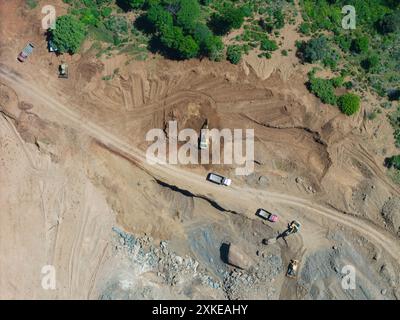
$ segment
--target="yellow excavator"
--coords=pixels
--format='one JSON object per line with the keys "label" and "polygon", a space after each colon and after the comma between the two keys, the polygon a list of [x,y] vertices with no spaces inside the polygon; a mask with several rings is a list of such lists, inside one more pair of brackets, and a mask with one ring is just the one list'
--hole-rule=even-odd
{"label": "yellow excavator", "polygon": [[286,276],[290,278],[296,278],[297,274],[297,272],[299,265],[299,261],[294,259],[291,259],[287,271]]}
{"label": "yellow excavator", "polygon": [[291,234],[297,233],[300,229],[301,225],[300,223],[294,220],[288,225],[288,227],[281,235],[281,237],[285,237]]}
{"label": "yellow excavator", "polygon": [[59,66],[59,78],[69,79],[68,78],[69,72],[68,68],[68,64],[64,62],[62,62]]}
{"label": "yellow excavator", "polygon": [[266,245],[272,244],[276,242],[280,237],[284,238],[292,234],[296,233],[300,230],[301,224],[297,221],[293,220],[292,222],[288,224],[288,228],[282,233],[280,234],[276,237],[269,239],[263,239],[262,243]]}

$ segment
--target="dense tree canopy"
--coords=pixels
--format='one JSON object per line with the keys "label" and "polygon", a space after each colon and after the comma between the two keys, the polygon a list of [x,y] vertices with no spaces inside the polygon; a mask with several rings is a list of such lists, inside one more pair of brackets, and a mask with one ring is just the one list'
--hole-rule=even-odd
{"label": "dense tree canopy", "polygon": [[244,21],[245,13],[243,9],[230,6],[229,7],[225,7],[219,12],[213,14],[211,24],[213,27],[215,33],[222,35],[226,34],[233,29],[237,29],[241,27]]}
{"label": "dense tree canopy", "polygon": [[70,15],[65,15],[57,18],[56,23],[56,28],[51,31],[52,37],[53,42],[60,52],[76,53],[79,49],[85,37],[85,32],[83,24]]}

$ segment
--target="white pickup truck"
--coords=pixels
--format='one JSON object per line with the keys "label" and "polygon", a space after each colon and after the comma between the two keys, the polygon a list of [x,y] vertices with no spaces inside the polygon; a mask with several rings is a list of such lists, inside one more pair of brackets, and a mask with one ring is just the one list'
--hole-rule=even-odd
{"label": "white pickup truck", "polygon": [[229,186],[231,183],[232,182],[231,179],[223,177],[223,176],[213,173],[209,173],[207,177],[207,180],[215,183],[221,185]]}

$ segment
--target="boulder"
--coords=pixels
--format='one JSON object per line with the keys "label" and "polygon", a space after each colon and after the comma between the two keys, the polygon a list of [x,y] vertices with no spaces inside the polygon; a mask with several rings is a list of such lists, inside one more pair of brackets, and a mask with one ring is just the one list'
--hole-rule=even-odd
{"label": "boulder", "polygon": [[232,265],[241,269],[247,270],[248,269],[252,266],[253,262],[253,261],[241,248],[234,244],[230,244],[228,253],[227,262]]}

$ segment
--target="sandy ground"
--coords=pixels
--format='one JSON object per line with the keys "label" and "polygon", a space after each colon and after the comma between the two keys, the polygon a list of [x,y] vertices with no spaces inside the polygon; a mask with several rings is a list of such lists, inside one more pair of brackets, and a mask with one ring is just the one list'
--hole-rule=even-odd
{"label": "sandy ground", "polygon": [[[98,61],[89,50],[73,57],[57,57],[47,52],[40,24],[40,10],[25,10],[17,0],[0,2],[0,149],[0,201],[2,208],[0,219],[0,298],[40,298],[119,299],[167,298],[348,299],[399,299],[400,243],[398,239],[400,191],[387,177],[382,163],[385,156],[393,150],[391,127],[384,119],[374,123],[366,119],[365,112],[372,107],[366,100],[359,115],[351,118],[345,117],[336,108],[322,104],[308,93],[304,85],[307,68],[299,64],[292,51],[286,58],[277,53],[267,62],[249,55],[240,66],[204,61],[173,62],[154,56],[143,62],[125,63],[125,56]],[[207,117],[212,128],[255,128],[255,172],[246,177],[234,175],[235,166],[204,165],[198,166],[149,165],[145,158],[145,133],[152,128],[165,128],[169,120],[177,120],[179,128],[199,129]],[[226,265],[221,258],[221,249],[225,243],[236,243],[248,252],[254,266],[246,272]],[[266,247],[261,240],[276,235],[293,219],[303,222],[301,233]],[[347,264],[355,265],[359,279],[356,290],[342,290],[340,269]],[[58,273],[56,290],[43,290],[41,269],[46,265],[53,265]],[[233,178],[233,187],[224,188],[207,183],[203,177],[210,171],[217,171]],[[35,52],[24,65],[16,61],[16,55],[29,39],[36,44]],[[261,221],[253,214],[260,207],[276,212],[281,220],[273,225]],[[284,276],[288,262],[294,258],[301,260],[301,271],[296,281]],[[296,26],[287,26],[283,33],[285,50],[294,48]],[[71,78],[59,81],[56,72],[60,59],[68,60]],[[116,67],[120,73],[109,81],[101,80],[103,76],[111,74]]]}

